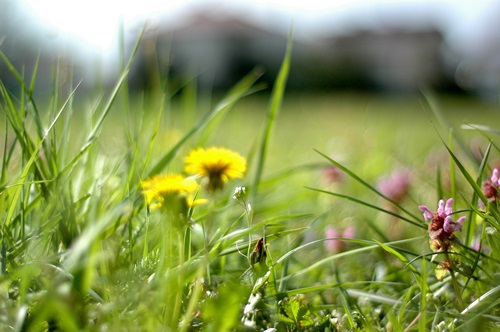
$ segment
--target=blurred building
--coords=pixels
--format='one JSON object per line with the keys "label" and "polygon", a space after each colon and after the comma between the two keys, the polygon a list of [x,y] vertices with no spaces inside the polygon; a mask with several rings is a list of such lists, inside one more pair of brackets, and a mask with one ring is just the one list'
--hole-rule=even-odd
{"label": "blurred building", "polygon": [[[381,91],[402,93],[417,92],[422,87],[431,87],[437,89],[449,88],[454,83],[445,73],[441,50],[443,41],[442,34],[433,27],[415,29],[399,28],[353,31],[347,34],[331,36],[320,40],[302,41],[294,40],[292,62],[288,88],[293,89],[375,89]],[[208,13],[197,13],[185,21],[184,25],[174,28],[159,28],[148,33],[144,38],[140,54],[132,77],[136,87],[143,87],[158,80],[157,76],[170,75],[188,77],[197,77],[200,86],[216,89],[230,87],[255,67],[262,67],[265,71],[264,80],[272,84],[277,74],[285,52],[287,40],[287,34],[267,30],[238,16],[215,16]]]}
{"label": "blurred building", "polygon": [[157,70],[161,76],[167,74],[178,77],[189,78],[196,77],[201,87],[208,87],[216,89],[227,88],[233,85],[257,66],[261,67],[265,72],[265,76],[269,78],[275,77],[281,63],[286,47],[287,40],[286,36],[270,31],[237,17],[208,15],[197,13],[186,20],[184,24],[175,28],[161,27],[148,31],[143,39],[141,51],[136,62],[135,72],[131,76],[136,82],[136,86],[148,85],[156,80]]}
{"label": "blurred building", "polygon": [[[446,74],[441,51],[443,40],[442,34],[437,29],[430,27],[419,29],[402,28],[392,28],[355,31],[346,35],[334,36],[322,41],[321,46],[321,51],[324,56],[323,65],[325,70],[329,73],[332,84],[356,87],[369,87],[384,91],[407,92],[418,91],[423,87],[442,89],[452,84]],[[345,82],[335,82],[335,77],[340,78]]]}

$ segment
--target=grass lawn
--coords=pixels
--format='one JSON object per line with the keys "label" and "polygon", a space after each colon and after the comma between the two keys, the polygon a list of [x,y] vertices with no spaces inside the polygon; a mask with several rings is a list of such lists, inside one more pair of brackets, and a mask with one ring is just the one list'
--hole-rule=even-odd
{"label": "grass lawn", "polygon": [[[172,98],[167,94],[146,97],[128,92],[125,79],[118,81],[114,90],[97,95],[67,94],[54,82],[53,94],[43,101],[33,94],[35,82],[25,82],[14,67],[24,92],[15,94],[0,84],[0,108],[3,112],[0,205],[2,213],[0,260],[0,329],[19,331],[255,331],[396,331],[495,330],[500,326],[498,277],[500,237],[498,162],[498,105],[459,96],[395,96],[346,93],[316,94],[285,91],[288,57],[272,89],[254,94],[257,77],[249,75],[224,96],[206,96],[187,84]],[[484,127],[466,131],[462,125],[472,123]]]}

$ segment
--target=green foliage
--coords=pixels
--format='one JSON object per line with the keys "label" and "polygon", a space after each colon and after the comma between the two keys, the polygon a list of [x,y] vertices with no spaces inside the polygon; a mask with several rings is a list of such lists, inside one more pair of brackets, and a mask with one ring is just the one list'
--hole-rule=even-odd
{"label": "green foliage", "polygon": [[276,316],[278,323],[278,331],[299,331],[314,324],[314,320],[310,316],[310,311],[308,307],[300,303],[297,298],[292,298],[280,301],[280,312]]}

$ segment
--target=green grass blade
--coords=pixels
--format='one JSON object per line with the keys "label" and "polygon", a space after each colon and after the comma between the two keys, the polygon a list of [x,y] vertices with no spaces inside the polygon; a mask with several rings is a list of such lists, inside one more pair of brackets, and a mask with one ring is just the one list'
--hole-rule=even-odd
{"label": "green grass blade", "polygon": [[436,197],[444,197],[443,183],[442,176],[441,166],[439,165],[437,166],[436,175],[436,184],[437,182],[436,191]]}
{"label": "green grass blade", "polygon": [[[336,260],[342,257],[348,257],[356,254],[373,250],[380,246],[372,241],[356,239],[339,238],[336,240],[341,240],[341,241],[359,244],[365,247],[353,249],[329,256],[325,258],[315,262],[306,267],[291,274],[282,278],[288,279],[304,274],[317,268],[321,266],[326,263]],[[308,247],[332,239],[320,239],[307,243],[289,251],[277,260],[276,259],[276,264],[279,264],[299,250],[302,250]],[[412,242],[416,241],[420,241],[425,237],[417,237],[408,239],[390,242],[386,243],[386,245],[391,245],[395,244]]]}
{"label": "green grass blade", "polygon": [[[484,155],[478,170],[478,175],[476,181],[477,185],[480,186],[482,182],[482,177],[486,168],[489,157],[491,150],[492,145],[490,140],[490,143],[487,148]],[[475,214],[472,209],[467,219],[468,220],[467,224],[466,235],[465,245],[470,246],[474,234],[475,226],[475,222],[473,222],[473,218]],[[470,205],[475,206],[478,201],[478,195],[474,190],[472,197]]]}
{"label": "green grass blade", "polygon": [[24,152],[28,151],[29,146],[27,141],[31,142],[24,129],[23,121],[21,117],[21,110],[17,110],[12,99],[11,98],[9,93],[3,83],[0,80],[0,94],[7,105],[3,108],[6,113],[7,118],[18,139],[23,151]]}
{"label": "green grass blade", "polygon": [[[453,160],[450,156],[449,161],[449,177],[451,189],[450,187],[450,193],[451,197],[456,197],[456,193],[457,189],[455,169],[453,161]],[[449,144],[450,150],[453,150],[453,140],[452,133],[453,131],[451,129],[449,136]],[[454,204],[456,203],[455,201]]]}
{"label": "green grass blade", "polygon": [[[33,95],[35,85],[37,76],[40,58],[40,52],[39,52],[36,60],[35,65],[32,76],[31,84],[30,84],[28,96],[31,103],[33,107],[33,118],[35,122],[37,132],[39,137],[43,137],[43,121],[38,108],[34,100]],[[45,145],[43,148],[46,150],[49,148]]]}
{"label": "green grass blade", "polygon": [[3,146],[2,159],[2,167],[0,175],[0,184],[3,184],[6,180],[7,172],[7,168],[9,163],[8,148],[8,140],[9,134],[8,136],[9,131],[7,130],[8,126],[8,119],[6,114],[5,119],[4,142]]}
{"label": "green grass blade", "polygon": [[126,65],[124,69],[121,73],[120,77],[115,86],[106,104],[103,109],[102,113],[96,123],[87,140],[88,144],[92,142],[96,139],[98,134],[105,119],[108,115],[112,107],[121,88],[126,82],[129,72],[138,50],[140,45],[140,42],[144,33],[145,28],[143,28],[137,40],[132,52]]}
{"label": "green grass blade", "polygon": [[[469,314],[472,310],[482,310],[476,315],[474,315],[462,324],[459,326],[454,326],[457,328],[467,326],[474,319],[480,318],[484,313],[494,308],[500,303],[500,286],[496,286],[488,291],[482,295],[461,312],[461,315],[465,315]],[[456,317],[449,325],[448,328],[450,328],[459,321]]]}
{"label": "green grass blade", "polygon": [[284,58],[275,83],[273,89],[269,106],[266,127],[258,155],[256,173],[252,185],[251,201],[254,201],[254,198],[257,197],[257,188],[260,183],[263,172],[266,159],[269,142],[278,115],[281,109],[286,85],[290,68],[293,40],[293,34],[291,29],[288,39],[287,47]]}
{"label": "green grass blade", "polygon": [[421,269],[422,271],[421,275],[420,284],[419,284],[421,292],[420,310],[419,325],[418,323],[419,332],[426,332],[427,328],[427,305],[428,307],[427,299],[427,295],[429,288],[427,282],[427,260],[422,258],[422,265]]}
{"label": "green grass blade", "polygon": [[461,129],[468,130],[474,130],[485,131],[493,133],[497,135],[500,135],[500,130],[494,128],[489,126],[477,124],[465,124],[461,126]]}
{"label": "green grass blade", "polygon": [[[35,88],[35,85],[37,77],[40,60],[41,51],[39,50],[35,63],[32,76],[31,83],[29,89],[30,93],[33,93]],[[37,108],[36,110],[38,110]]]}
{"label": "green grass blade", "polygon": [[[447,130],[452,129],[453,127],[450,122],[441,109],[438,102],[436,97],[431,91],[427,90],[423,91],[423,95],[429,106],[434,115],[440,124],[443,129]],[[472,160],[474,160],[470,150],[465,143],[461,137],[456,134],[456,131],[451,130],[451,133],[459,148],[461,152],[468,156]]]}
{"label": "green grass blade", "polygon": [[339,287],[338,292],[339,295],[341,299],[342,306],[346,315],[350,330],[354,330],[357,326],[357,324],[355,323],[353,315],[352,310],[348,301],[348,297],[349,297],[348,293],[341,287]]}
{"label": "green grass blade", "polygon": [[[67,158],[68,151],[69,151],[73,141],[71,138],[71,127],[74,111],[73,104],[74,98],[68,98],[67,101],[68,101],[67,110],[65,114],[65,120],[61,132],[60,136],[66,139],[61,139],[54,143],[55,147],[60,151],[60,157],[58,161],[58,169],[63,165]],[[72,83],[70,83],[70,91],[74,90]],[[76,85],[78,86],[83,82],[81,81]],[[70,82],[74,82],[71,78]]]}
{"label": "green grass blade", "polygon": [[29,95],[31,95],[31,91],[29,87],[27,86],[23,77],[7,57],[4,52],[0,50],[0,58],[2,58],[9,71],[15,76],[16,80],[20,83],[22,87],[24,92]]}
{"label": "green grass blade", "polygon": [[464,165],[462,164],[458,158],[448,146],[441,138],[442,143],[445,147],[458,168],[468,183],[481,200],[482,200],[485,205],[487,204],[487,200],[482,191],[482,190],[470,174],[466,169]]}
{"label": "green grass blade", "polygon": [[33,92],[32,87],[33,89],[35,83],[38,70],[39,61],[40,55],[39,51],[37,59],[35,65],[33,76],[32,78],[31,87],[27,86],[23,76],[18,72],[14,66],[9,60],[5,54],[0,50],[0,56],[3,60],[9,70],[15,77],[18,82],[21,86],[23,91],[25,92],[29,99],[32,106],[33,106],[34,116],[35,123],[38,135],[41,138],[43,135],[43,128],[41,119],[39,111],[36,103],[33,97]]}
{"label": "green grass blade", "polygon": [[422,284],[421,278],[422,278],[420,274],[416,268],[411,264],[407,258],[396,250],[385,244],[378,241],[374,240],[379,246],[387,252],[395,256],[396,257],[408,267],[414,276],[419,285]]}
{"label": "green grass blade", "polygon": [[156,142],[156,138],[159,131],[161,120],[161,118],[163,114],[163,107],[165,100],[166,96],[163,96],[161,104],[162,106],[159,110],[158,115],[156,119],[154,128],[151,134],[150,142],[143,166],[142,170],[141,171],[140,176],[141,180],[143,178],[150,161],[153,153],[154,143]]}
{"label": "green grass blade", "polygon": [[271,225],[284,223],[292,220],[312,216],[309,214],[294,214],[292,215],[287,215],[279,216],[268,218],[256,223],[249,227],[242,229],[236,230],[217,239],[214,244],[210,250],[211,254],[216,256],[223,250],[234,244],[238,240],[242,238],[255,231]]}
{"label": "green grass blade", "polygon": [[[387,295],[380,294],[378,293],[374,293],[357,289],[355,289],[345,288],[346,292],[350,297],[354,297],[367,299],[375,303],[379,303],[396,306],[397,305],[401,305],[401,300],[399,299],[395,299]],[[344,283],[347,284],[349,283]]]}

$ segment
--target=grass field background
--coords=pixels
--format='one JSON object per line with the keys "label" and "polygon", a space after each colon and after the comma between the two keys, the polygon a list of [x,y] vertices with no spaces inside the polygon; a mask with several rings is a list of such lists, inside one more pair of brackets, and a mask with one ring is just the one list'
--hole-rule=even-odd
{"label": "grass field background", "polygon": [[[427,92],[415,97],[348,93],[304,93],[285,90],[290,53],[286,53],[280,75],[263,92],[256,82],[258,77],[250,74],[225,94],[198,92],[193,80],[173,94],[166,88],[144,94],[129,92],[126,82],[127,65],[114,90],[83,95],[73,86],[61,86],[56,77],[50,96],[35,95],[36,77],[26,81],[18,69],[10,67],[23,92],[13,92],[0,84],[1,108],[5,116],[1,142],[3,149],[0,204],[3,213],[1,233],[0,328],[19,331],[137,331],[206,331],[260,330],[275,331],[329,330],[334,331],[416,331],[499,327],[498,279],[500,214],[496,195],[489,197],[482,186],[490,179],[498,161],[498,105],[463,96],[434,95]],[[185,175],[185,158],[194,148],[223,147],[239,153],[247,162],[246,173],[211,191],[206,184],[207,179],[197,175],[200,186],[195,194],[207,201],[199,206],[182,205],[182,213],[167,204],[156,211],[148,200],[144,183],[160,174],[177,173]],[[461,232],[453,228],[441,242],[448,249],[439,251],[428,245],[433,236],[419,206],[437,209],[438,200],[452,197],[454,214],[446,207],[446,217],[467,216]],[[379,189],[381,179],[402,168],[410,174],[401,198]],[[465,130],[463,124],[482,125],[481,130]],[[176,199],[186,199],[181,191]],[[476,240],[484,246],[472,247]]]}

